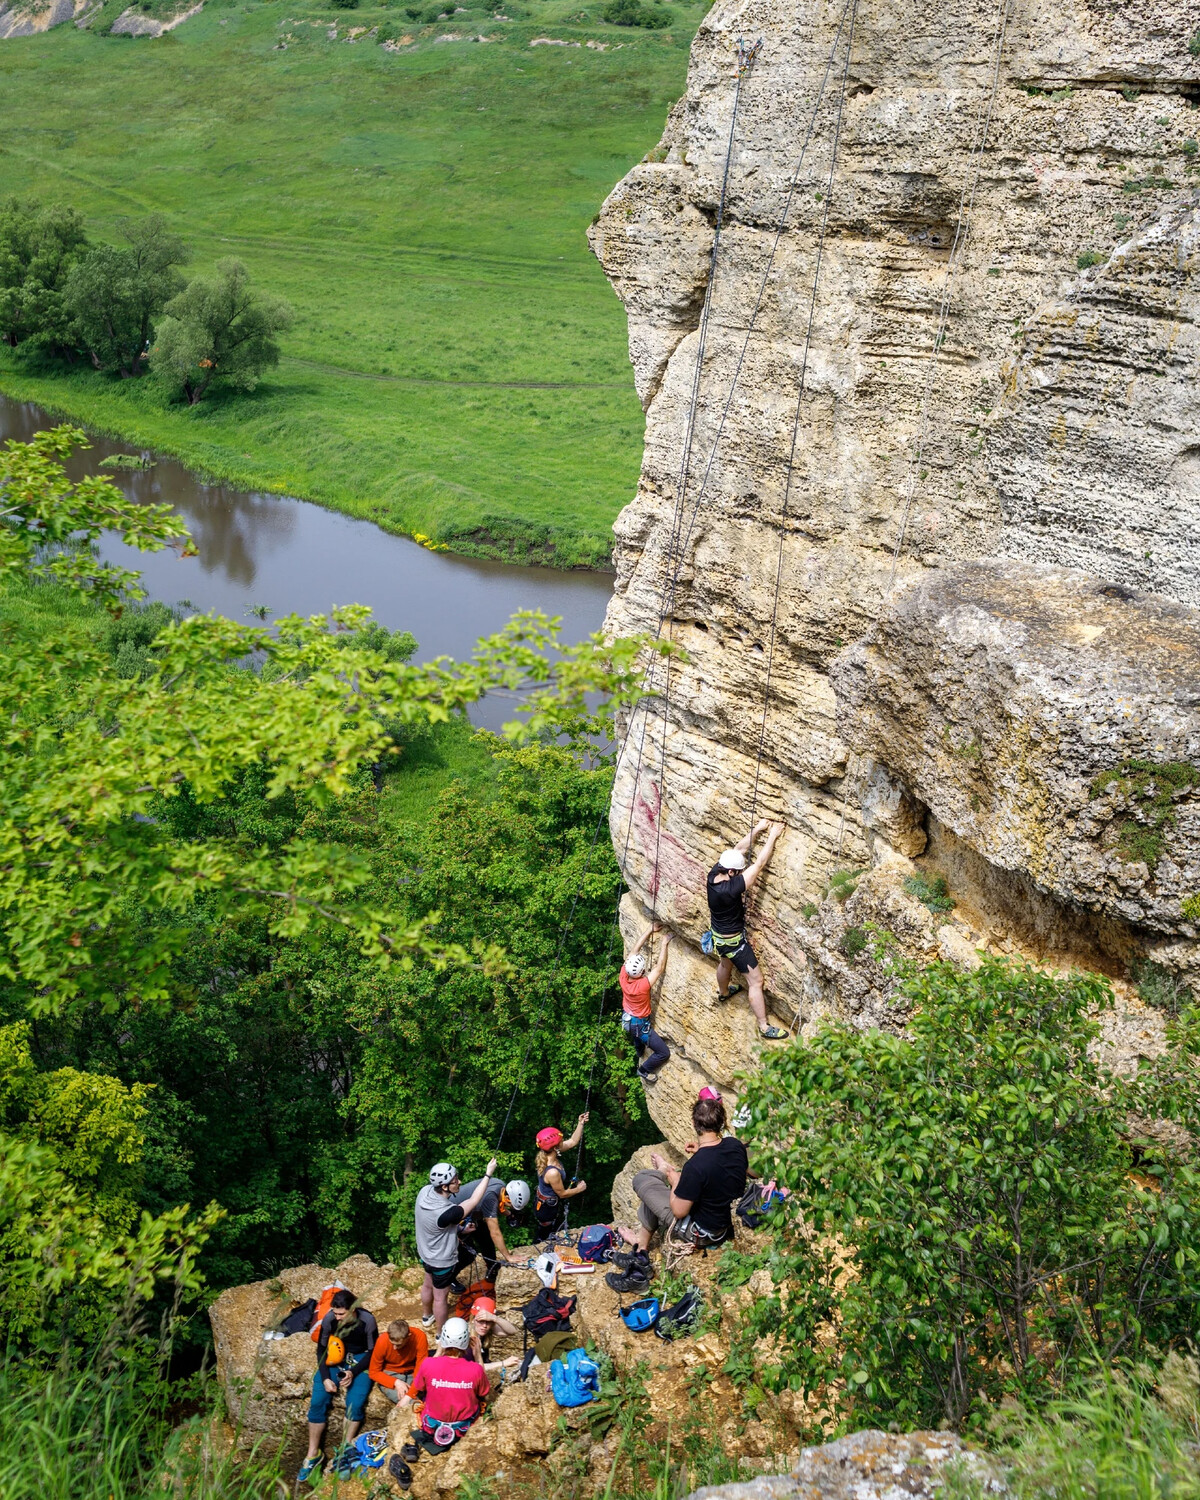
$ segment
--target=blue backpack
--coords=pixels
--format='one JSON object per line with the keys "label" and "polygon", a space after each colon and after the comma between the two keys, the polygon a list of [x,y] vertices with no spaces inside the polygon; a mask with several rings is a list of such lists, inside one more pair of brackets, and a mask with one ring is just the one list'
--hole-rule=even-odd
{"label": "blue backpack", "polygon": [[550,1367],[551,1386],[554,1399],[560,1408],[580,1407],[597,1399],[600,1383],[598,1365],[588,1357],[583,1348],[569,1350],[564,1360],[554,1360]]}
{"label": "blue backpack", "polygon": [[360,1469],[380,1469],[384,1463],[384,1456],[387,1445],[387,1433],[381,1430],[360,1434],[352,1444],[353,1456],[350,1466],[351,1470]]}
{"label": "blue backpack", "polygon": [[645,1332],[655,1329],[660,1318],[661,1304],[657,1297],[648,1297],[636,1301],[629,1308],[620,1307],[619,1313],[628,1330],[635,1332]]}
{"label": "blue backpack", "polygon": [[604,1225],[590,1225],[581,1230],[577,1248],[581,1259],[586,1262],[603,1263],[609,1260],[611,1251],[616,1241],[616,1236],[610,1228]]}

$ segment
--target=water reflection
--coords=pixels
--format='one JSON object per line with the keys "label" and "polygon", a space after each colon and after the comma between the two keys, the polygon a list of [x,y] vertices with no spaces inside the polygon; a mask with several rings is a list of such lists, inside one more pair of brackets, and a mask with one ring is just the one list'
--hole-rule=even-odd
{"label": "water reflection", "polygon": [[[143,555],[109,535],[100,548],[106,560],[140,571],[150,597],[244,621],[253,607],[266,606],[271,616],[327,612],[334,604],[365,603],[388,629],[409,629],[420,642],[420,658],[469,655],[477,638],[500,629],[515,610],[540,608],[563,619],[563,640],[576,641],[600,627],[612,584],[604,575],[515,567],[436,554],[373,525],[290,498],[204,483],[174,459],[160,458],[151,470],[99,470],[100,460],[111,454],[137,452],[129,445],[95,437],[89,450],[72,453],[67,466],[72,479],[101,471],[139,502],[169,502],[179,511],[191,533],[198,556],[183,557],[179,548]],[[25,440],[56,421],[37,407],[0,397],[0,440]],[[489,699],[472,711],[476,722],[495,729],[511,714],[511,707]]]}

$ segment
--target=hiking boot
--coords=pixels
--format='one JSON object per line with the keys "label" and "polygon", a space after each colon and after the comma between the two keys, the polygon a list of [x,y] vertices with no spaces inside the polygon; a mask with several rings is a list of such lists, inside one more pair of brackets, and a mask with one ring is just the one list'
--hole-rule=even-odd
{"label": "hiking boot", "polygon": [[415,1441],[410,1441],[402,1446],[400,1457],[405,1464],[411,1464],[417,1462],[420,1456],[421,1450]]}
{"label": "hiking boot", "polygon": [[652,1274],[648,1255],[638,1250],[633,1254],[624,1273],[611,1272],[606,1274],[605,1281],[610,1288],[620,1293],[642,1292],[650,1285]]}
{"label": "hiking boot", "polygon": [[305,1460],[300,1469],[297,1476],[297,1484],[303,1484],[308,1483],[320,1477],[323,1464],[323,1456],[319,1454],[315,1457]]}
{"label": "hiking boot", "polygon": [[389,1460],[388,1469],[390,1474],[396,1481],[401,1490],[407,1490],[411,1488],[413,1480],[412,1470],[399,1454],[393,1454]]}

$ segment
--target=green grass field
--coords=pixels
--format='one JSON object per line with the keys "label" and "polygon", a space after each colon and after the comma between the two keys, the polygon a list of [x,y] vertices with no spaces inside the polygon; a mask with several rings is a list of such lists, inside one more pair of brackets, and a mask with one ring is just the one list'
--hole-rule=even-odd
{"label": "green grass field", "polygon": [[[167,405],[153,384],[34,370],[7,351],[0,358],[0,388],[239,484],[298,495],[472,552],[592,565],[608,557],[610,523],[635,489],[643,426],[627,358],[624,313],[587,248],[584,231],[609,189],[658,138],[667,110],[684,85],[688,43],[705,5],[673,5],[669,32],[614,27],[562,0],[514,6],[503,23],[481,9],[434,25],[411,24],[401,6],[339,10],[278,0],[208,0],[203,13],[159,40],[103,36],[66,24],[45,35],[0,43],[0,193],[69,202],[85,212],[94,238],[115,238],[118,217],[162,210],[193,246],[198,270],[228,253],[243,257],[256,281],[292,300],[298,315],[280,366],[253,395],[208,401],[193,410]],[[387,22],[415,39],[398,53],[346,32]],[[608,42],[609,50],[529,45],[536,36]],[[490,36],[488,43],[436,40],[447,33]]]}

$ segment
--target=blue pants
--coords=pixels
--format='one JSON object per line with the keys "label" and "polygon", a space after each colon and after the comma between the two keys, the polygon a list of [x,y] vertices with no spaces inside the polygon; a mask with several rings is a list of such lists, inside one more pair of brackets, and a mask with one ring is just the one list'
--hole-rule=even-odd
{"label": "blue pants", "polygon": [[644,1051],[646,1055],[642,1056],[639,1065],[639,1072],[652,1073],[664,1066],[671,1056],[669,1047],[665,1040],[653,1030],[648,1020],[631,1016],[626,1013],[622,1020],[623,1028],[640,1052]]}
{"label": "blue pants", "polygon": [[[366,1407],[372,1383],[367,1369],[363,1369],[343,1392],[345,1398],[346,1418],[347,1422],[360,1422],[364,1419]],[[311,1402],[307,1415],[307,1422],[325,1425],[336,1396],[326,1390],[319,1371],[314,1373]],[[343,1370],[341,1366],[329,1366],[329,1373],[332,1380],[339,1383]]]}

